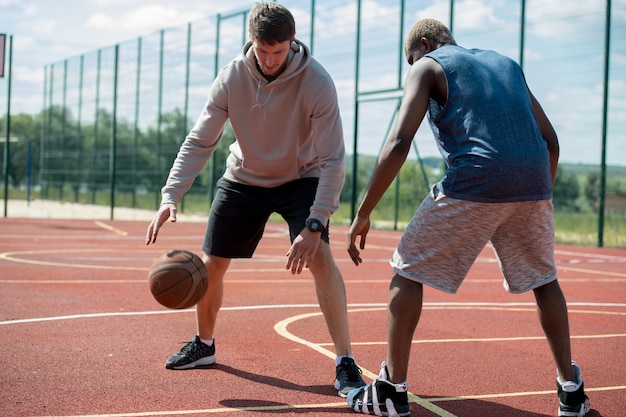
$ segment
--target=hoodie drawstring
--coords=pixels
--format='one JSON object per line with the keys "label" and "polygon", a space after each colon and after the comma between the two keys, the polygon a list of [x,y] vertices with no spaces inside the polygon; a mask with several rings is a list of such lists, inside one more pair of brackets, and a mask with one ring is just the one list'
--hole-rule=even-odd
{"label": "hoodie drawstring", "polygon": [[[261,82],[259,80],[257,83],[257,87],[256,96],[255,98],[256,104],[253,105],[250,110],[253,110],[258,107],[264,110],[264,106],[267,104],[271,97],[273,91],[273,87],[271,88],[267,97],[263,103],[260,103],[259,97],[260,95],[261,86]],[[265,110],[264,112],[264,121],[265,119]]]}

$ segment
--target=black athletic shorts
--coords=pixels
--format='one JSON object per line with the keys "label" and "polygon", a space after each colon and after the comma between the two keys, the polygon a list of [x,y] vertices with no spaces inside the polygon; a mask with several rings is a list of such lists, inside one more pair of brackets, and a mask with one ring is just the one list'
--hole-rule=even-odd
{"label": "black athletic shorts", "polygon": [[[290,238],[292,242],[304,228],[305,222],[310,214],[310,208],[314,201],[319,180],[315,178],[302,178],[276,187],[268,188],[241,184],[222,178],[217,181],[217,191],[211,207],[202,250],[207,254],[227,258],[251,258],[263,234],[266,223],[272,213],[278,213],[284,218],[289,227]],[[322,233],[321,239],[329,243],[328,226]]]}

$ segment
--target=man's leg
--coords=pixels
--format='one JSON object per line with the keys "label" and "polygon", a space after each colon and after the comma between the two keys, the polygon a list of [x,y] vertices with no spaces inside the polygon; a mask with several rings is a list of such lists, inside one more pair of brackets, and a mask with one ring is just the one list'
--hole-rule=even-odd
{"label": "man's leg", "polygon": [[352,355],[348,320],[346,292],[342,276],[333,258],[329,244],[323,241],[321,241],[314,260],[311,264],[310,270],[314,277],[317,296],[320,307],[322,311],[331,337],[335,346],[337,356]]}
{"label": "man's leg", "polygon": [[390,287],[387,317],[387,338],[388,342],[387,357],[387,366],[390,382],[397,383],[402,383],[406,381],[413,335],[421,315],[423,298],[423,284],[402,277],[396,274],[392,279]]}
{"label": "man's leg", "polygon": [[335,346],[336,357],[336,375],[334,386],[340,396],[345,397],[352,390],[366,385],[361,376],[361,371],[356,364],[352,354],[348,318],[345,286],[340,272],[335,263],[328,243],[321,241],[316,254],[310,268],[315,280],[316,290],[319,304],[322,311],[330,334]]}
{"label": "man's leg", "polygon": [[574,377],[571,362],[572,361],[567,307],[565,298],[557,280],[556,280],[533,290],[537,304],[537,309],[540,322],[546,336],[560,376],[563,381],[573,381]]}
{"label": "man's leg", "polygon": [[208,271],[208,287],[206,293],[196,306],[196,312],[198,331],[198,335],[205,340],[210,340],[213,336],[215,326],[218,312],[221,307],[223,298],[223,280],[230,263],[230,259],[204,254],[203,259]]}
{"label": "man's leg", "polygon": [[214,344],[212,340],[217,314],[222,304],[223,288],[223,277],[230,263],[230,259],[211,256],[204,254],[203,260],[208,270],[209,280],[207,291],[196,307],[198,334],[177,353],[168,358],[165,365],[169,369],[187,369],[214,364],[216,361]]}
{"label": "man's leg", "polygon": [[408,400],[408,386],[406,382],[408,365],[413,335],[421,314],[423,294],[423,284],[403,278],[396,274],[392,279],[390,288],[387,317],[388,344],[387,361],[382,363],[380,373],[377,379],[369,385],[350,392],[347,396],[348,405],[355,411],[366,414],[389,415],[404,417],[410,416],[410,406]]}
{"label": "man's leg", "polygon": [[545,333],[558,370],[557,383],[557,391],[559,399],[559,405],[558,416],[582,417],[590,410],[589,400],[584,391],[584,384],[582,380],[580,367],[571,360],[571,348],[567,307],[565,298],[556,279],[550,283],[534,289],[539,319]]}

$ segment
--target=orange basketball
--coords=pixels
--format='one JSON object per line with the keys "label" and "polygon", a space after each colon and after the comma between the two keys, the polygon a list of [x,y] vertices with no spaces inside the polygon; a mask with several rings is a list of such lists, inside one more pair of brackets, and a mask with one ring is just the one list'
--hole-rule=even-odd
{"label": "orange basketball", "polygon": [[157,302],[166,307],[173,309],[184,309],[194,306],[205,295],[208,285],[208,272],[200,257],[190,251],[179,249],[175,249],[162,254],[153,262],[148,275],[150,290]]}

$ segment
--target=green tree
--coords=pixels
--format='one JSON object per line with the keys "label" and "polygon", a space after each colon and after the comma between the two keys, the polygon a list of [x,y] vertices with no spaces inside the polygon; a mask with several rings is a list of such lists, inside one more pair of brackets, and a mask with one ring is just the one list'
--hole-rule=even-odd
{"label": "green tree", "polygon": [[[376,157],[368,156],[358,156],[356,183],[357,205],[359,200],[362,195],[372,173],[376,162]],[[340,201],[343,203],[350,203],[352,200],[353,174],[352,168],[353,166],[353,159],[352,155],[348,155],[345,160],[346,164],[346,171],[344,185],[340,197]]]}
{"label": "green tree", "polygon": [[626,178],[623,176],[611,176],[607,178],[607,182],[606,189],[607,194],[617,195],[622,196],[626,196]]}
{"label": "green tree", "polygon": [[576,174],[572,173],[566,173],[558,166],[553,192],[553,202],[556,210],[565,211],[578,211],[576,201],[580,194],[580,186]]}
{"label": "green tree", "polygon": [[[31,178],[37,178],[39,171],[39,141],[41,126],[41,117],[23,114],[11,115],[11,138],[18,140],[9,144],[9,164],[8,168],[9,182],[13,187],[17,187],[26,183],[26,178],[30,162]],[[6,116],[0,117],[0,124],[6,127]],[[2,144],[0,152],[3,161],[4,157],[4,144]],[[4,179],[4,167],[3,167],[0,178]],[[29,146],[30,148],[30,161],[29,158]]]}
{"label": "green tree", "polygon": [[588,171],[584,184],[584,195],[588,202],[592,205],[596,202],[599,194],[599,175],[597,171]]}

